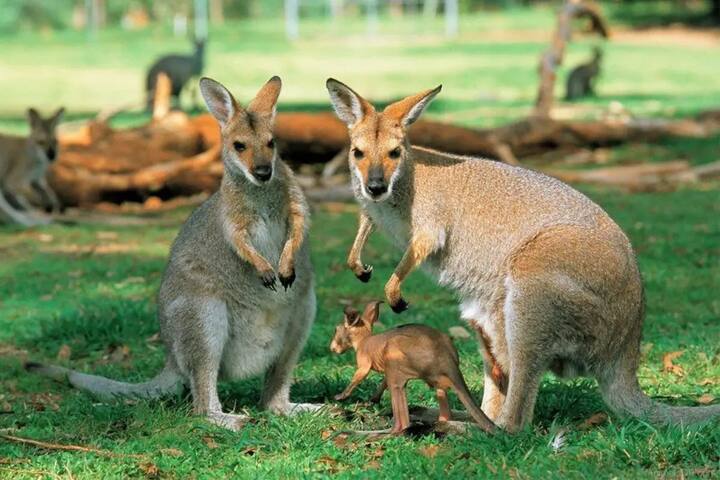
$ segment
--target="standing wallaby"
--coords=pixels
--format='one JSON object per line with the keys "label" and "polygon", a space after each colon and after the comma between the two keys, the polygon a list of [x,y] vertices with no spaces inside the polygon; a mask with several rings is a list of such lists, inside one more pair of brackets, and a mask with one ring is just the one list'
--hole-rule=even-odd
{"label": "standing wallaby", "polygon": [[587,96],[594,95],[594,82],[600,71],[600,66],[602,58],[602,50],[598,47],[594,47],[592,59],[587,63],[579,65],[571,70],[568,76],[566,84],[566,100],[575,100]]}
{"label": "standing wallaby", "polygon": [[704,421],[720,415],[720,405],[705,407],[670,407],[652,401],[641,391],[636,376],[644,310],[642,283],[633,250],[626,236],[604,211],[584,195],[557,180],[533,171],[489,160],[451,155],[410,145],[406,128],[417,120],[441,86],[390,104],[381,112],[347,86],[330,78],[326,83],[337,115],[348,125],[351,143],[349,158],[353,191],[361,207],[359,228],[347,262],[359,280],[369,281],[372,269],[361,262],[361,251],[375,224],[406,252],[384,288],[387,300],[396,313],[408,308],[399,287],[411,271],[423,264],[438,278],[440,284],[453,288],[461,299],[461,315],[477,329],[483,344],[485,381],[482,409],[494,422],[514,433],[531,422],[540,380],[548,368],[564,376],[584,374],[597,378],[604,399],[614,410],[665,424],[681,424]]}
{"label": "standing wallaby", "polygon": [[175,105],[179,105],[179,100],[180,94],[188,81],[192,78],[201,75],[204,67],[204,60],[205,40],[196,40],[194,43],[194,51],[192,55],[173,54],[164,56],[155,61],[150,68],[146,76],[146,101],[147,111],[151,110],[154,98],[154,93],[158,75],[163,72],[169,77],[171,84],[171,96]]}
{"label": "standing wallaby", "polygon": [[74,386],[103,398],[119,396],[154,397],[175,391],[183,384],[191,385],[194,413],[207,416],[212,423],[236,430],[247,417],[222,412],[217,390],[218,374],[230,379],[241,379],[267,372],[260,405],[280,414],[313,409],[314,405],[289,403],[289,392],[292,371],[311,328],[316,311],[313,274],[306,235],[308,224],[308,207],[289,167],[280,160],[273,139],[274,116],[281,85],[280,77],[272,77],[261,89],[246,109],[241,107],[226,88],[207,77],[201,80],[200,89],[210,111],[220,124],[224,172],[220,189],[192,213],[181,229],[171,249],[169,262],[162,280],[158,297],[158,312],[161,335],[168,353],[164,370],[149,382],[128,384],[60,368],[29,364],[27,369],[61,380],[67,380]]}
{"label": "standing wallaby", "polygon": [[36,210],[32,203],[40,204],[48,211],[57,212],[61,211],[61,204],[57,196],[47,182],[47,171],[50,164],[56,160],[58,155],[58,144],[56,129],[64,113],[64,108],[60,108],[57,112],[44,120],[34,108],[30,108],[27,113],[30,126],[30,133],[27,137],[0,135],[0,222],[12,223],[28,226],[48,223],[49,219]]}
{"label": "standing wallaby", "polygon": [[356,310],[349,307],[345,309],[343,322],[337,326],[329,349],[338,355],[352,347],[356,352],[357,369],[350,383],[342,393],[336,396],[335,400],[345,400],[367,376],[371,370],[386,374],[372,401],[379,401],[385,389],[390,389],[394,425],[389,433],[400,434],[411,425],[405,388],[407,381],[413,379],[423,379],[430,387],[435,389],[440,411],[438,421],[447,423],[451,418],[451,412],[447,397],[447,389],[453,388],[468,412],[483,430],[491,433],[497,428],[476,405],[470,393],[459,368],[459,356],[449,336],[428,326],[411,324],[399,326],[380,334],[372,335],[372,328],[378,318],[380,302],[368,303],[362,315]]}

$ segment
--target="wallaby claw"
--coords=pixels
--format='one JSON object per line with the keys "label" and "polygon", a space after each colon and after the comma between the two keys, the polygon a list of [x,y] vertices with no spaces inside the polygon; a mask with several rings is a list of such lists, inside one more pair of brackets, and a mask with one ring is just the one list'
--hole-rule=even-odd
{"label": "wallaby claw", "polygon": [[265,287],[273,291],[277,291],[276,284],[276,278],[274,272],[267,272],[260,275],[260,279]]}
{"label": "wallaby claw", "polygon": [[401,297],[395,304],[390,305],[392,310],[396,313],[400,313],[408,309],[409,308],[409,304]]}
{"label": "wallaby claw", "polygon": [[356,276],[361,282],[366,283],[371,279],[373,268],[371,265],[363,265],[363,269],[358,275],[356,272]]}
{"label": "wallaby claw", "polygon": [[279,276],[279,280],[281,284],[287,292],[287,288],[291,287],[294,282],[296,278],[296,276],[294,268],[293,268],[290,273],[287,277],[282,275],[281,273]]}

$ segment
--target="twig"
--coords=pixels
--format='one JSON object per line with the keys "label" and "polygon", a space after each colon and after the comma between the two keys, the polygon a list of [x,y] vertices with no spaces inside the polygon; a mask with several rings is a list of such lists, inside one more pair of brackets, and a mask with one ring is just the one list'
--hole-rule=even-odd
{"label": "twig", "polygon": [[141,454],[128,454],[116,453],[111,451],[78,445],[70,445],[51,443],[15,436],[4,434],[0,434],[0,438],[4,439],[8,441],[22,444],[29,445],[48,450],[73,451],[88,453],[93,453],[99,455],[113,458],[124,457],[129,457],[133,458],[146,459],[146,456]]}

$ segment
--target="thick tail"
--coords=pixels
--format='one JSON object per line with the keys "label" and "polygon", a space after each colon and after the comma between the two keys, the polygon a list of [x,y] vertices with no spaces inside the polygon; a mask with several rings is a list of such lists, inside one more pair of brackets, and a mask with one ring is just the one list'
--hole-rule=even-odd
{"label": "thick tail", "polygon": [[60,382],[67,382],[77,389],[87,392],[101,399],[108,400],[119,397],[144,398],[156,398],[178,392],[184,383],[183,378],[172,365],[168,364],[159,374],[149,381],[135,384],[116,381],[104,377],[85,374],[59,366],[45,365],[30,362],[25,364],[26,371],[39,374]]}
{"label": "thick tail", "polygon": [[602,395],[605,401],[615,412],[644,419],[655,425],[673,425],[682,426],[703,423],[720,417],[720,405],[689,407],[673,407],[656,402],[649,398],[640,388],[634,369],[627,369],[622,367],[598,379]]}
{"label": "thick tail", "polygon": [[497,426],[493,423],[477,405],[469,392],[468,388],[461,373],[459,371],[450,378],[451,381],[458,397],[468,412],[480,427],[480,428],[489,433],[493,433],[497,430]]}

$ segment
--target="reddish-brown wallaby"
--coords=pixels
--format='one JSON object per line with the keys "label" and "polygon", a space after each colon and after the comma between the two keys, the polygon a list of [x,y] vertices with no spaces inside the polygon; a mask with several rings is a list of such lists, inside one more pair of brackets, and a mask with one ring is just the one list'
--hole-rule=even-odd
{"label": "reddish-brown wallaby", "polygon": [[352,347],[356,352],[357,369],[350,383],[342,393],[336,396],[335,400],[345,400],[367,376],[371,370],[384,373],[385,377],[372,401],[379,401],[385,389],[390,389],[394,425],[389,433],[401,433],[410,426],[409,413],[405,387],[408,380],[420,379],[436,390],[440,413],[438,421],[450,421],[451,413],[447,397],[447,390],[453,388],[468,412],[483,430],[491,433],[497,428],[475,403],[470,393],[459,368],[459,356],[449,336],[431,327],[413,324],[399,326],[374,336],[371,329],[378,318],[380,302],[376,301],[368,303],[362,315],[350,306],[345,309],[343,322],[337,326],[330,348],[334,352],[340,354]]}
{"label": "reddish-brown wallaby", "polygon": [[579,192],[557,180],[534,171],[484,159],[456,156],[410,145],[406,131],[440,90],[440,86],[389,104],[381,113],[345,84],[329,78],[327,85],[336,114],[348,125],[350,138],[349,162],[354,193],[361,206],[360,225],[347,262],[359,280],[368,281],[372,270],[361,261],[361,250],[375,225],[384,230],[405,253],[385,287],[386,298],[396,313],[408,308],[399,288],[407,276],[421,264],[460,296],[462,316],[479,332],[484,352],[485,382],[482,409],[496,424],[514,432],[531,422],[541,377],[549,369],[563,376],[590,375],[597,379],[604,399],[614,410],[664,424],[689,424],[720,416],[720,405],[704,407],[671,407],[652,401],[642,392],[636,377],[644,313],[643,288],[635,256],[628,238],[603,209]]}

